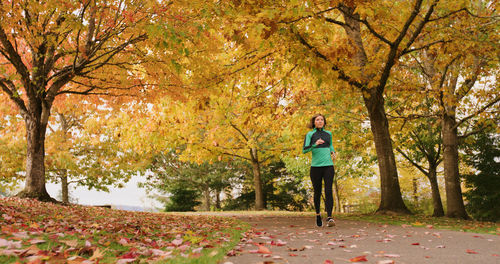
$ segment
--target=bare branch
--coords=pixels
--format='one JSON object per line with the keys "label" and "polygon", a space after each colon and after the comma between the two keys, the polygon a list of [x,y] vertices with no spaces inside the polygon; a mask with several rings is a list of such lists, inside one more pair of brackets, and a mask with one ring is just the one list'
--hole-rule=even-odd
{"label": "bare branch", "polygon": [[428,171],[427,171],[420,165],[413,160],[403,151],[402,151],[399,147],[395,149],[407,160],[414,166],[422,172],[423,174],[428,175]]}
{"label": "bare branch", "polygon": [[[403,53],[409,49],[416,39],[421,32],[424,27],[429,21],[430,17],[434,11],[434,7],[436,6],[439,1],[440,0],[434,0],[423,19],[418,25],[416,29],[413,33],[402,52]],[[404,31],[404,35],[400,35],[398,38],[400,42],[406,34],[408,28],[404,28],[406,29],[400,33],[403,33]],[[408,26],[413,22],[413,18],[412,21],[408,20],[407,22],[411,22],[409,23],[404,26],[409,25]],[[419,5],[418,9],[420,9],[421,0],[420,3],[416,3]],[[413,10],[417,12],[417,15],[419,11],[416,9]],[[397,47],[400,44],[398,43]],[[396,42],[398,41],[397,39]]]}
{"label": "bare branch", "polygon": [[416,48],[409,49],[405,50],[400,54],[403,55],[416,51],[426,49],[434,45],[441,43],[449,43],[452,41],[450,40],[439,40],[427,44],[423,46]]}
{"label": "bare branch", "polygon": [[485,111],[490,107],[494,105],[500,101],[500,96],[497,96],[497,97],[487,104],[473,113],[466,117],[458,121],[452,129],[456,129],[457,128],[466,121],[476,116]]}

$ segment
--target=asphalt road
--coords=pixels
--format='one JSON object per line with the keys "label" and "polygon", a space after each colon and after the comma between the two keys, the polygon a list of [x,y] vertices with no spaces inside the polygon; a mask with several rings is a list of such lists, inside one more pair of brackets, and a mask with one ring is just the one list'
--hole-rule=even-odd
{"label": "asphalt road", "polygon": [[234,250],[221,263],[225,264],[288,263],[328,264],[353,263],[375,263],[379,264],[400,263],[416,264],[427,263],[500,263],[500,236],[456,231],[438,230],[428,227],[397,226],[342,220],[337,220],[335,227],[315,227],[315,218],[308,216],[237,216],[242,220],[251,224],[252,229]]}

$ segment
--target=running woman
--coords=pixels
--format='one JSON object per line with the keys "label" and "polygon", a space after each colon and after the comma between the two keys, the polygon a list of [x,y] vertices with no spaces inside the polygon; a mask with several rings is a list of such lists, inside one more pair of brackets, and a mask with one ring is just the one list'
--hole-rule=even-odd
{"label": "running woman", "polygon": [[316,214],[316,223],[319,228],[323,225],[322,219],[320,213],[320,207],[322,187],[322,180],[325,184],[325,207],[327,214],[326,224],[328,227],[335,226],[335,222],[332,216],[333,202],[332,188],[335,171],[334,170],[333,161],[337,156],[332,144],[332,135],[330,131],[324,130],[326,124],[326,120],[324,116],[320,114],[316,114],[312,118],[308,127],[314,129],[307,133],[305,137],[303,149],[303,154],[312,151],[312,161],[310,171],[310,177],[312,182],[314,193],[314,203]]}

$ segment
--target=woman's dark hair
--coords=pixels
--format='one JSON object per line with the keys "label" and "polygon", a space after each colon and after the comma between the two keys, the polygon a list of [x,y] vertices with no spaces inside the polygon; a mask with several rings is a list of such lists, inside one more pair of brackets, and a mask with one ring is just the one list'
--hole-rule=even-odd
{"label": "woman's dark hair", "polygon": [[325,127],[327,123],[326,121],[326,117],[325,119],[324,115],[320,114],[316,114],[311,118],[311,122],[308,124],[308,128],[313,129],[311,128],[315,128],[315,119],[320,116],[323,117],[324,121],[324,125]]}

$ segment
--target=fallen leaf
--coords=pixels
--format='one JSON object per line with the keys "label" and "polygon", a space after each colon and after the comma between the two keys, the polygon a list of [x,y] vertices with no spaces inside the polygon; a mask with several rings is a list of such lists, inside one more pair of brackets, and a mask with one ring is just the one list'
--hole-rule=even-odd
{"label": "fallen leaf", "polygon": [[350,262],[364,262],[368,261],[366,257],[367,256],[362,255],[364,256],[360,256],[356,257],[350,259]]}
{"label": "fallen leaf", "polygon": [[101,252],[99,248],[96,248],[96,250],[94,250],[93,255],[88,259],[91,261],[97,260],[103,258],[104,255],[103,252]]}
{"label": "fallen leaf", "polygon": [[176,246],[178,246],[182,244],[183,243],[183,239],[174,239],[171,243]]}
{"label": "fallen leaf", "polygon": [[393,264],[396,262],[393,260],[381,260],[376,263],[378,264]]}
{"label": "fallen leaf", "polygon": [[324,264],[333,264],[333,261],[331,260],[326,260],[325,259]]}
{"label": "fallen leaf", "polygon": [[468,249],[467,248],[466,253],[471,254],[477,254],[479,253],[473,250]]}
{"label": "fallen leaf", "polygon": [[258,245],[258,249],[257,253],[266,254],[272,254],[272,253],[269,249],[264,246],[260,245]]}
{"label": "fallen leaf", "polygon": [[78,240],[74,239],[75,240],[61,240],[59,241],[71,247],[77,247],[78,245]]}
{"label": "fallen leaf", "polygon": [[47,242],[45,240],[37,239],[32,239],[28,241],[30,242],[28,243],[33,244],[38,244]]}
{"label": "fallen leaf", "polygon": [[135,259],[120,259],[115,263],[118,264],[123,264],[133,262],[137,259],[133,258]]}
{"label": "fallen leaf", "polygon": [[420,243],[416,242],[418,243],[413,243],[410,245],[420,245]]}

